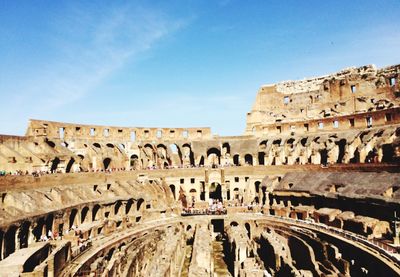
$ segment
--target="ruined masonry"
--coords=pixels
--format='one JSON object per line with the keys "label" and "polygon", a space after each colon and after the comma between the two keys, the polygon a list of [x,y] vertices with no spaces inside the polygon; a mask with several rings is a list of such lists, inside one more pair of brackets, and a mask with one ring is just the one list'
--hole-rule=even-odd
{"label": "ruined masonry", "polygon": [[288,81],[260,87],[251,111],[247,115],[247,124],[243,135],[223,137],[212,134],[210,128],[153,128],[98,126],[30,119],[25,136],[0,135],[0,276],[207,276],[261,277],[266,276],[400,276],[400,115],[400,64],[379,69],[369,65],[357,68],[348,68],[334,74],[297,81]]}

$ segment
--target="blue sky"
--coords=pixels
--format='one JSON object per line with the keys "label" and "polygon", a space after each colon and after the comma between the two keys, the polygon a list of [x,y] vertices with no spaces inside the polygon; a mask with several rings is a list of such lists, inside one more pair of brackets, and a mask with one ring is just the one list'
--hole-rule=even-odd
{"label": "blue sky", "polygon": [[29,118],[81,123],[120,126],[176,127],[209,126],[214,133],[221,135],[238,135],[244,132],[246,115],[250,110],[258,89],[264,84],[328,74],[350,66],[375,64],[379,67],[400,63],[400,1],[346,1],[342,0],[312,1],[282,1],[278,0],[262,1],[216,0],[144,1],[29,1],[0,0],[0,94],[3,104],[0,110],[0,134],[24,135]]}

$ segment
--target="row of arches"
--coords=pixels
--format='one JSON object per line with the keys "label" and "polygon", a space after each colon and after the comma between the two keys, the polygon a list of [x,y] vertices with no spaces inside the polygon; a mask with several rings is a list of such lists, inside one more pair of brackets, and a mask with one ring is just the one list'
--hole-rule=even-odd
{"label": "row of arches", "polygon": [[127,200],[119,200],[115,202],[107,204],[96,204],[89,206],[78,207],[62,211],[58,211],[35,219],[31,221],[22,221],[19,225],[15,224],[10,226],[5,230],[0,230],[0,260],[4,259],[14,252],[19,249],[28,247],[29,244],[39,241],[43,235],[47,235],[49,231],[56,232],[62,235],[64,231],[88,222],[99,221],[108,218],[121,217],[126,216],[141,217],[145,207],[143,198],[135,199],[132,198]]}

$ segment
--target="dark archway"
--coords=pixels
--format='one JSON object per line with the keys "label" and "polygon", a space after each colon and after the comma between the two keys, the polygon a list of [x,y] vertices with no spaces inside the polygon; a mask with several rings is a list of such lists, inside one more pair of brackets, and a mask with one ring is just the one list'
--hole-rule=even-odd
{"label": "dark archway", "polygon": [[89,210],[90,209],[86,206],[82,209],[81,214],[81,223],[84,223]]}
{"label": "dark archway", "polygon": [[117,201],[115,204],[114,209],[114,215],[118,215],[120,208],[122,205],[121,201]]}
{"label": "dark archway", "polygon": [[125,214],[129,214],[130,211],[133,204],[133,199],[129,199],[126,204],[125,209]]}
{"label": "dark archway", "polygon": [[16,239],[15,239],[17,227],[13,225],[7,230],[7,231],[4,236],[4,259],[15,251],[16,244],[15,246]]}
{"label": "dark archway", "polygon": [[249,165],[253,165],[253,158],[251,154],[246,154],[245,157],[245,163]]}
{"label": "dark archway", "polygon": [[359,163],[360,161],[360,154],[358,148],[354,151],[354,153],[353,158],[350,159],[350,163]]}
{"label": "dark archway", "polygon": [[29,228],[31,223],[28,221],[24,221],[21,225],[18,236],[20,247],[20,248],[24,248],[28,247],[29,232]]}
{"label": "dark archway", "polygon": [[261,182],[260,181],[256,181],[255,184],[255,191],[258,195],[259,191]]}
{"label": "dark archway", "polygon": [[107,170],[111,162],[111,158],[107,158],[109,157],[106,158],[103,160],[104,170]]}
{"label": "dark archway", "polygon": [[342,163],[345,153],[345,147],[347,142],[346,139],[342,139],[339,141],[335,143],[337,144],[339,149],[339,153],[337,161],[337,163]]}
{"label": "dark archway", "polygon": [[199,166],[204,166],[204,156],[201,156],[199,163]]}
{"label": "dark archway", "polygon": [[95,221],[99,219],[98,216],[98,212],[100,209],[100,205],[96,204],[97,205],[93,206],[92,211],[92,221]]}
{"label": "dark archway", "polygon": [[52,172],[56,172],[58,166],[60,162],[60,159],[57,157],[55,157],[52,161],[51,167],[50,170]]}
{"label": "dark archway", "polygon": [[77,209],[72,209],[69,217],[69,228],[73,227],[71,226],[74,225],[76,216],[78,212]]}
{"label": "dark archway", "polygon": [[169,186],[172,193],[174,199],[176,200],[175,187],[176,186],[172,184]]}
{"label": "dark archway", "polygon": [[53,214],[49,214],[46,218],[45,221],[46,231],[46,235],[48,231],[51,230],[53,233],[53,224],[54,218]]}
{"label": "dark archway", "polygon": [[131,155],[130,160],[130,166],[134,169],[136,169],[137,165],[138,165],[139,159],[137,155],[136,154],[132,154],[134,155]]}
{"label": "dark archway", "polygon": [[211,184],[209,192],[209,198],[210,198],[222,201],[222,192],[221,185],[219,183],[215,183],[215,182]]}
{"label": "dark archway", "polygon": [[320,153],[320,162],[322,165],[326,165],[328,161],[328,151],[325,149],[321,149],[319,153]]}
{"label": "dark archway", "polygon": [[137,203],[137,210],[138,212],[141,208],[144,201],[144,199],[140,198]]}
{"label": "dark archway", "polygon": [[76,160],[72,157],[69,161],[66,168],[66,173],[69,173],[70,172],[73,165],[75,161]]}
{"label": "dark archway", "polygon": [[220,160],[221,154],[220,150],[216,148],[210,148],[209,150],[208,148],[207,154],[208,162],[211,163],[211,166],[216,166],[220,164]]}
{"label": "dark archway", "polygon": [[237,166],[241,165],[240,164],[240,158],[238,157],[241,157],[237,154],[236,153],[233,157],[233,163]]}
{"label": "dark archway", "polygon": [[260,165],[262,165],[266,164],[264,162],[265,157],[265,153],[263,152],[259,152],[258,155],[258,164]]}

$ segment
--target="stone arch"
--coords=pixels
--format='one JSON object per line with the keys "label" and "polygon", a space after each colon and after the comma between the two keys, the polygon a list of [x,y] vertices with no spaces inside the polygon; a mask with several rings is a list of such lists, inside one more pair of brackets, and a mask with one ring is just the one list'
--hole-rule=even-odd
{"label": "stone arch", "polygon": [[345,150],[347,142],[346,139],[342,139],[335,143],[338,145],[338,153],[339,151],[338,156],[337,163],[342,163],[343,159],[345,155]]}
{"label": "stone arch", "polygon": [[19,248],[24,248],[28,247],[29,235],[29,228],[31,224],[32,223],[28,221],[24,221],[21,225],[19,229],[18,236],[19,244]]}
{"label": "stone arch", "polygon": [[199,165],[200,166],[204,166],[204,156],[201,156],[199,162],[198,166]]}
{"label": "stone arch", "polygon": [[136,169],[138,169],[139,163],[139,158],[136,154],[132,154],[130,157],[130,164],[131,168]]}
{"label": "stone arch", "polygon": [[4,238],[4,258],[8,257],[8,256],[14,252],[15,252],[16,246],[16,234],[17,228],[15,225],[11,225],[5,233]]}
{"label": "stone arch", "polygon": [[138,199],[137,204],[137,211],[141,210],[143,207],[142,203],[143,204],[144,203],[144,199],[143,198],[139,198],[141,199]]}
{"label": "stone arch", "polygon": [[221,154],[220,150],[214,147],[207,150],[207,156],[208,164],[212,166],[216,166],[220,165],[220,162]]}
{"label": "stone arch", "polygon": [[86,206],[82,208],[81,213],[81,223],[84,223],[87,217],[88,211],[89,213],[89,208]]}
{"label": "stone arch", "polygon": [[51,164],[50,171],[54,173],[54,171],[55,173],[57,169],[59,164],[60,164],[60,159],[57,157],[56,157],[52,160]]}
{"label": "stone arch", "polygon": [[120,200],[116,201],[116,202],[114,206],[114,215],[118,215],[121,207],[122,206],[122,202]]}
{"label": "stone arch", "polygon": [[194,156],[193,152],[191,148],[191,145],[187,143],[186,143],[182,145],[183,155],[182,154],[183,163],[185,164],[194,165]]}
{"label": "stone arch", "polygon": [[245,223],[245,226],[249,240],[251,237],[251,227],[249,223],[247,223],[249,222]]}
{"label": "stone arch", "polygon": [[328,163],[328,153],[327,149],[322,149],[319,151],[320,157],[320,164],[324,165]]}
{"label": "stone arch", "polygon": [[258,194],[260,190],[260,186],[261,182],[259,181],[257,181],[254,183],[255,187],[255,193]]}
{"label": "stone arch", "polygon": [[220,184],[216,182],[212,182],[209,189],[209,198],[216,199],[222,201],[222,188]]}
{"label": "stone arch", "polygon": [[95,221],[99,219],[98,216],[98,212],[100,209],[101,208],[99,204],[97,204],[93,206],[92,211],[92,221]]}
{"label": "stone arch", "polygon": [[125,207],[125,213],[126,215],[129,214],[130,211],[133,205],[133,200],[132,198],[128,200]]}
{"label": "stone arch", "polygon": [[170,186],[169,184],[169,187],[173,196],[173,197],[176,201],[176,192],[175,185],[171,184]]}
{"label": "stone arch", "polygon": [[66,173],[72,172],[71,171],[71,169],[75,161],[75,160],[72,156],[68,163],[66,167]]}
{"label": "stone arch", "polygon": [[53,233],[53,226],[54,218],[53,214],[49,214],[46,218],[45,220],[46,234],[47,236],[47,233],[50,229]]}
{"label": "stone arch", "polygon": [[39,241],[41,236],[43,233],[44,220],[43,218],[39,218],[35,223],[33,228],[32,233],[34,236],[36,241]]}
{"label": "stone arch", "polygon": [[230,144],[227,142],[226,142],[222,144],[222,148],[226,150],[223,150],[228,154],[230,154]]}
{"label": "stone arch", "polygon": [[112,158],[106,157],[103,161],[104,170],[107,170],[108,169],[110,165],[112,160],[110,159]]}
{"label": "stone arch", "polygon": [[245,157],[245,163],[248,165],[253,165],[253,156],[250,154],[246,154]]}
{"label": "stone arch", "polygon": [[235,154],[233,157],[233,161],[234,165],[239,166],[240,166],[240,155],[239,154]]}

